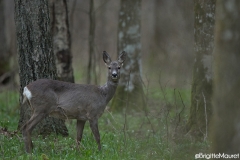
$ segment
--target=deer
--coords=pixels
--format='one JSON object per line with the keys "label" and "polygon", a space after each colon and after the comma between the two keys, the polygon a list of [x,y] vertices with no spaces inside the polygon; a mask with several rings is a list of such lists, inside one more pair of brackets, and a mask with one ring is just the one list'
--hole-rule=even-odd
{"label": "deer", "polygon": [[106,51],[103,51],[103,60],[108,69],[107,81],[104,85],[100,86],[89,84],[78,84],[67,82],[55,80],[47,79],[39,79],[30,83],[24,87],[23,92],[23,103],[29,102],[28,103],[32,110],[32,114],[29,120],[23,125],[22,130],[22,134],[26,152],[31,153],[33,148],[33,144],[31,138],[31,133],[35,126],[43,119],[48,116],[57,118],[65,120],[68,119],[76,119],[77,121],[76,125],[77,133],[76,139],[77,143],[77,147],[79,146],[82,138],[85,123],[88,121],[96,142],[98,146],[98,150],[101,151],[100,136],[98,125],[98,120],[103,113],[108,103],[114,95],[117,88],[120,77],[120,70],[123,64],[126,54],[124,50],[118,57],[118,60],[112,62],[111,58]]}

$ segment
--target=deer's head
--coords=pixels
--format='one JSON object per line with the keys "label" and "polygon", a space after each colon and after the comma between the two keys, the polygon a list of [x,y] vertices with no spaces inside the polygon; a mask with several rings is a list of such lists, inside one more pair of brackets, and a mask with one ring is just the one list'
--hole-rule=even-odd
{"label": "deer's head", "polygon": [[120,70],[123,64],[125,58],[125,54],[126,54],[124,50],[119,56],[117,61],[112,61],[111,58],[106,51],[103,51],[103,59],[105,63],[108,68],[109,72],[108,70],[108,79],[116,83],[116,81],[117,83],[120,77]]}

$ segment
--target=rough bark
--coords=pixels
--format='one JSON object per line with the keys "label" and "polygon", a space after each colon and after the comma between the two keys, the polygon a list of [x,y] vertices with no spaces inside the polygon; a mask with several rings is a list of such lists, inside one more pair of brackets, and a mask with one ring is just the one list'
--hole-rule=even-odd
{"label": "rough bark", "polygon": [[[52,49],[52,41],[50,31],[50,25],[48,5],[48,0],[34,0],[30,1],[24,0],[15,0],[15,17],[17,40],[17,49],[19,62],[20,90],[20,112],[19,129],[29,118],[31,113],[30,108],[27,104],[28,103],[22,104],[22,97],[23,88],[30,82],[41,78],[56,79],[56,70],[55,61]],[[48,134],[53,132],[62,134],[67,136],[68,132],[63,120],[47,117],[42,122],[38,124],[35,130],[36,131],[41,134]]]}
{"label": "rough bark", "polygon": [[71,40],[69,28],[68,9],[67,0],[50,0],[50,9],[52,26],[53,42],[53,50],[55,57],[56,64],[57,70],[57,79],[63,81],[74,82],[73,72],[72,63],[71,42]]}
{"label": "rough bark", "polygon": [[213,56],[212,56],[214,45],[213,46],[214,40],[214,33],[215,11],[215,6],[216,1],[212,0],[194,0],[195,9],[194,36],[195,45],[194,46],[195,56],[196,54],[193,70],[193,75],[191,93],[191,103],[190,114],[187,125],[187,132],[192,136],[197,139],[202,139],[202,138],[206,139],[208,135],[208,128],[212,113],[212,103],[211,105],[212,97],[212,62]]}
{"label": "rough bark", "polygon": [[240,126],[239,128],[240,120],[240,101],[239,97],[240,93],[240,50],[240,20],[239,22],[240,16],[240,1],[235,0],[229,1],[217,0],[216,18],[215,39],[214,62],[214,78],[213,109],[213,128],[211,134],[212,148],[211,152],[215,153],[236,154],[240,152]]}
{"label": "rough bark", "polygon": [[141,35],[140,31],[141,27],[141,0],[133,0],[129,1],[125,0],[121,0],[121,7],[119,12],[118,35],[118,53],[121,53],[122,51],[126,51],[126,59],[121,70],[121,76],[118,88],[112,101],[112,106],[113,110],[121,110],[127,106],[129,110],[130,109],[142,110],[145,105],[143,86],[141,76],[142,63],[141,62]]}
{"label": "rough bark", "polygon": [[6,33],[5,17],[4,8],[4,0],[0,0],[0,25],[1,23],[0,28],[0,78],[4,74],[8,72],[9,72],[10,68],[10,54],[7,50],[7,46]]}

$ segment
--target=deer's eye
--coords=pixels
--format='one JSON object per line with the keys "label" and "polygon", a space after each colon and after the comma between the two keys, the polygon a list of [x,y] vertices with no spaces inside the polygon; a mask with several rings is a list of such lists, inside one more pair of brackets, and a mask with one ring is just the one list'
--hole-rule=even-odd
{"label": "deer's eye", "polygon": [[108,67],[109,71],[111,68],[112,67]]}
{"label": "deer's eye", "polygon": [[119,65],[118,69],[120,70],[121,68]]}

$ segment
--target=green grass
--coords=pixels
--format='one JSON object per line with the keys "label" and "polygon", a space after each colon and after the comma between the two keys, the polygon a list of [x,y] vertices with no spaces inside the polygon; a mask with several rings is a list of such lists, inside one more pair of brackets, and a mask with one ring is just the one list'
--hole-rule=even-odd
{"label": "green grass", "polygon": [[0,127],[6,128],[9,130],[16,130],[17,126],[17,124],[19,117],[19,106],[18,101],[19,103],[19,98],[17,93],[12,91],[6,91],[2,93],[0,93]]}
{"label": "green grass", "polygon": [[[168,160],[183,159],[194,159],[194,154],[201,152],[206,152],[208,148],[208,142],[202,142],[194,143],[187,137],[183,133],[182,129],[186,121],[188,107],[190,94],[188,90],[175,90],[170,88],[163,90],[151,90],[148,95],[148,106],[149,110],[147,113],[141,112],[128,114],[122,113],[112,113],[107,110],[99,120],[99,126],[101,137],[102,150],[98,151],[96,143],[92,134],[88,122],[85,127],[80,152],[76,147],[75,139],[76,135],[75,125],[76,121],[66,122],[69,132],[69,137],[63,137],[55,134],[45,137],[37,135],[32,136],[34,147],[33,154],[26,154],[24,150],[24,146],[21,134],[14,132],[17,127],[19,116],[18,93],[11,91],[0,93],[0,129],[5,128],[8,132],[1,131],[0,136],[0,159],[16,159],[20,160],[33,159],[39,160],[46,159],[56,160],[63,159],[67,159],[71,160],[78,159],[117,159],[121,160],[138,159],[164,159]],[[181,121],[176,120],[179,116],[181,111]],[[185,107],[183,111],[183,100]]]}

